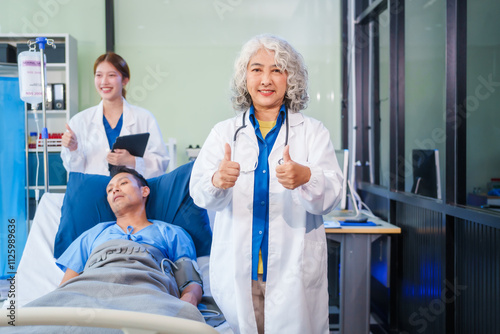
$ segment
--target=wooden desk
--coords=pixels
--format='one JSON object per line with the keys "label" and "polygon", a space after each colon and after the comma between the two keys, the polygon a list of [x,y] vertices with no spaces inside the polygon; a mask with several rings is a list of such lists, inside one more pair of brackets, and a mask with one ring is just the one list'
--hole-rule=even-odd
{"label": "wooden desk", "polygon": [[381,235],[400,234],[402,229],[379,219],[368,219],[378,225],[376,226],[358,226],[326,229],[327,237],[340,243],[340,313],[339,317],[340,321],[340,333],[357,334],[370,334],[370,288],[371,266],[371,245],[374,240],[378,239]]}

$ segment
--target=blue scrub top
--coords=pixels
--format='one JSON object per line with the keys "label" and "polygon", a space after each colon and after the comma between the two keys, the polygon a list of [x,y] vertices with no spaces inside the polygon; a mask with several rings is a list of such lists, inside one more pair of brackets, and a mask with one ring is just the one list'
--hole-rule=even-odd
{"label": "blue scrub top", "polygon": [[132,228],[125,232],[114,222],[106,222],[98,224],[80,235],[66,250],[55,263],[65,272],[68,267],[78,273],[82,272],[89,257],[93,250],[98,246],[110,240],[117,239],[131,240],[141,244],[147,244],[158,248],[164,256],[174,262],[182,257],[188,257],[193,260],[196,260],[196,253],[193,241],[186,231],[178,226],[160,221],[154,220],[149,220],[152,224],[134,233]]}
{"label": "blue scrub top", "polygon": [[103,122],[108,141],[108,143],[111,150],[113,148],[112,147],[120,133],[122,128],[123,122],[123,112],[115,128],[111,128],[111,127],[105,116],[103,114]]}

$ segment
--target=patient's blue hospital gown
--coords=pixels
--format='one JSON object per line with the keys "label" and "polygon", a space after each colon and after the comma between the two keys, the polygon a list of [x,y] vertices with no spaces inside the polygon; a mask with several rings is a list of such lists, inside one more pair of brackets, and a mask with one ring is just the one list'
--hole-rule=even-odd
{"label": "patient's blue hospital gown", "polygon": [[66,250],[55,263],[65,272],[67,267],[78,273],[82,272],[89,257],[93,250],[98,246],[110,240],[118,239],[129,240],[142,244],[147,244],[155,247],[161,251],[165,257],[174,262],[181,257],[188,257],[196,261],[196,251],[192,240],[185,230],[178,226],[155,220],[149,220],[152,224],[134,233],[131,227],[125,232],[114,222],[106,222],[98,224],[80,235]]}
{"label": "patient's blue hospital gown", "polygon": [[[153,313],[204,322],[203,317],[196,307],[179,299],[178,289],[172,272],[164,270],[159,262],[164,257],[173,262],[182,257],[187,257],[196,260],[196,251],[191,237],[180,227],[159,221],[151,220],[152,224],[134,233],[132,227],[125,232],[114,222],[100,223],[78,237],[58,259],[56,264],[63,270],[70,268],[81,275],[69,280],[53,291],[29,303],[24,307],[44,307],[51,306],[58,307],[101,308]],[[0,333],[43,333],[47,334],[60,333],[84,334],[93,333],[121,333],[121,330],[86,327],[27,326],[29,327],[0,327]]]}

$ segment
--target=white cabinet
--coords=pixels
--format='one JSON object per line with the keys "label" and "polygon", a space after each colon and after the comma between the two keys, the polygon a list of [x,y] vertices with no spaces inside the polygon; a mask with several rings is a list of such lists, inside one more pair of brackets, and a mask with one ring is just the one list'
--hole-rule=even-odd
{"label": "white cabinet", "polygon": [[[77,53],[77,41],[68,34],[41,34],[35,35],[13,34],[0,34],[0,43],[7,43],[17,47],[17,53],[28,49],[27,40],[34,40],[38,37],[43,37],[54,40],[55,49],[47,45],[45,51],[47,59],[46,73],[46,82],[50,89],[56,83],[58,88],[64,87],[64,91],[62,97],[64,101],[64,106],[58,105],[46,109],[46,125],[49,135],[48,146],[49,192],[64,192],[67,179],[67,174],[60,158],[60,139],[50,138],[50,134],[61,134],[65,132],[65,125],[78,111],[78,76]],[[26,121],[25,125],[26,139],[26,154],[28,197],[33,202],[35,188],[43,191],[44,186],[43,157],[43,146],[38,145],[38,148],[30,147],[30,133],[35,132],[39,135],[43,127],[43,115],[41,110],[28,110],[28,105],[25,104]],[[30,210],[31,217],[34,210]],[[57,92],[63,92],[59,88]],[[31,142],[32,146],[37,144]],[[40,51],[37,44],[37,51]],[[39,158],[37,162],[37,152]]]}

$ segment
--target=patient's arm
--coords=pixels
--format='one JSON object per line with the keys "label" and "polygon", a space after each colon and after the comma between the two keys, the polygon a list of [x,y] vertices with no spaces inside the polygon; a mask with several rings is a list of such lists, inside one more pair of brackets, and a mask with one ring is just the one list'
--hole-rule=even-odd
{"label": "patient's arm", "polygon": [[67,268],[62,280],[60,284],[61,285],[70,279],[75,277],[79,276],[79,274],[71,269],[69,268]]}
{"label": "patient's arm", "polygon": [[182,257],[172,264],[172,271],[181,295],[180,299],[195,305],[196,307],[201,300],[203,293],[203,283],[200,271],[196,262],[196,261],[186,257]]}
{"label": "patient's arm", "polygon": [[197,283],[194,282],[185,287],[182,293],[181,294],[181,300],[188,302],[196,306],[200,303],[202,296],[202,287]]}

